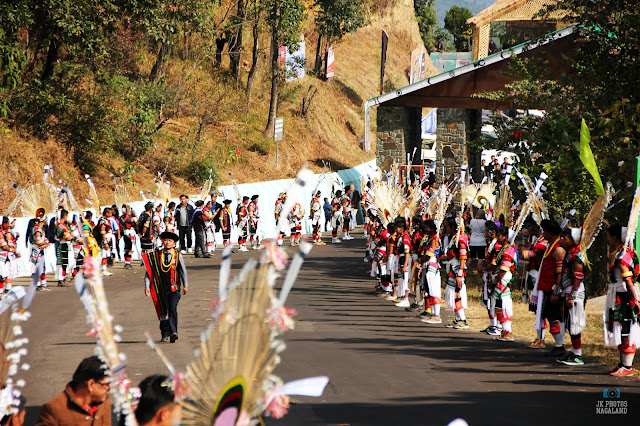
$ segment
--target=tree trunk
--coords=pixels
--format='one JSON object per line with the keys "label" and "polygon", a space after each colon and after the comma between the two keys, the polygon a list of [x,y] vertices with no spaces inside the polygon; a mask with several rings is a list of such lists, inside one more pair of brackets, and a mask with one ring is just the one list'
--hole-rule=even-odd
{"label": "tree trunk", "polygon": [[322,42],[323,38],[322,34],[319,34],[318,37],[317,47],[314,68],[314,72],[317,77],[320,77],[320,73],[322,68],[323,59],[323,55]]}
{"label": "tree trunk", "polygon": [[215,41],[215,46],[216,44],[215,50],[214,61],[213,65],[215,69],[216,68],[220,67],[222,59],[222,53],[227,42],[226,36],[222,35],[221,36],[216,38]]}
{"label": "tree trunk", "polygon": [[46,60],[41,76],[41,80],[45,81],[50,78],[53,74],[55,65],[57,61],[60,47],[60,43],[55,36],[52,36],[49,46]]}
{"label": "tree trunk", "polygon": [[247,99],[247,120],[249,113],[249,109],[251,98],[252,87],[256,71],[257,71],[258,60],[259,38],[259,21],[256,19],[254,22],[252,30],[253,34],[252,64],[248,74],[247,81],[246,91]]}
{"label": "tree trunk", "polygon": [[245,21],[245,0],[238,0],[237,7],[237,18],[235,34],[231,42],[229,51],[230,55],[230,72],[233,78],[237,81],[239,80],[241,55],[243,40],[243,25]]}
{"label": "tree trunk", "polygon": [[[271,88],[270,105],[268,119],[266,127],[263,133],[268,137],[273,137],[274,128],[277,111],[278,93],[278,86],[279,66],[278,62],[279,54],[278,31],[279,23],[278,24],[279,17],[272,25],[271,56]],[[276,0],[276,15],[279,16],[279,1]]]}
{"label": "tree trunk", "polygon": [[171,50],[171,46],[166,41],[162,42],[162,43],[158,52],[156,61],[152,69],[148,80],[152,82],[164,76],[166,71],[167,60],[170,54]]}

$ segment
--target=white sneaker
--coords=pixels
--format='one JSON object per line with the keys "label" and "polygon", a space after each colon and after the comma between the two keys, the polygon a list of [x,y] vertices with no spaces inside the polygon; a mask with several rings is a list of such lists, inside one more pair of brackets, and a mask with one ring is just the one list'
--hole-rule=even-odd
{"label": "white sneaker", "polygon": [[249,250],[244,246],[240,246],[239,251],[243,252],[247,252]]}
{"label": "white sneaker", "polygon": [[253,250],[258,250],[259,248],[259,247],[255,245],[253,246],[252,247]]}
{"label": "white sneaker", "polygon": [[103,271],[102,272],[102,276],[111,276],[114,274],[106,270],[105,270]]}
{"label": "white sneaker", "polygon": [[180,253],[182,254],[186,254],[186,251],[185,250],[181,250]]}
{"label": "white sneaker", "polygon": [[341,243],[342,241],[338,238],[332,238],[332,243]]}
{"label": "white sneaker", "polygon": [[350,236],[350,235],[346,235],[348,236],[343,237],[343,240],[352,240],[355,238]]}
{"label": "white sneaker", "polygon": [[191,248],[189,248],[188,251],[188,253],[193,253],[193,249]]}
{"label": "white sneaker", "polygon": [[400,302],[395,304],[395,306],[400,307],[410,307],[410,303],[409,303],[408,299],[404,299]]}

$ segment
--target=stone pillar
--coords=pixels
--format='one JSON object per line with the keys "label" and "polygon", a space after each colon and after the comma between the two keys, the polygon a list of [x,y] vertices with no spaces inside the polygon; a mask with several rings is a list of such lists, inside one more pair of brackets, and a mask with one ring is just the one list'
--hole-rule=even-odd
{"label": "stone pillar", "polygon": [[395,107],[381,106],[378,107],[377,116],[377,130],[376,157],[378,165],[384,172],[388,171],[394,162],[400,165],[405,165],[407,160],[406,153],[413,155],[412,164],[417,165],[422,164],[421,157],[421,108]]}
{"label": "stone pillar", "polygon": [[467,133],[471,128],[469,110],[463,109],[454,109],[438,108],[437,113],[437,129],[436,152],[437,163],[436,168],[436,178],[439,183],[443,181],[443,165],[442,160],[444,160],[444,179],[460,175],[460,166],[463,164],[468,164],[467,157],[467,149],[466,145]]}

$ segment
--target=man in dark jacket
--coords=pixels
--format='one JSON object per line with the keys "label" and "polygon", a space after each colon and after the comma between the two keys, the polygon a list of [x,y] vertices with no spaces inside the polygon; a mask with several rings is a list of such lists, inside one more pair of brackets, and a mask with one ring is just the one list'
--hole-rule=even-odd
{"label": "man in dark jacket", "polygon": [[205,229],[206,225],[205,223],[209,218],[203,213],[203,209],[204,201],[198,200],[195,204],[196,208],[193,213],[192,221],[191,220],[195,234],[195,246],[194,253],[196,258],[200,257],[207,258],[211,257],[207,252],[205,245]]}
{"label": "man in dark jacket", "polygon": [[103,363],[96,355],[83,360],[77,368],[73,376],[72,381],[67,384],[65,390],[42,406],[36,426],[68,425],[81,425],[104,426],[111,425],[111,404],[109,397],[110,381],[103,367]]}
{"label": "man in dark jacket", "polygon": [[192,253],[192,228],[191,219],[193,216],[194,209],[192,205],[188,203],[189,197],[183,194],[180,197],[181,204],[176,209],[175,214],[175,218],[179,233],[179,242],[181,254],[186,254],[186,252]]}

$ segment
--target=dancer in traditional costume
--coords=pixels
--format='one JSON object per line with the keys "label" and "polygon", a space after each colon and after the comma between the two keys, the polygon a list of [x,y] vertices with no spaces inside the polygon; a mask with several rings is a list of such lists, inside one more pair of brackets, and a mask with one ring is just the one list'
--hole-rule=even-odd
{"label": "dancer in traditional costume", "polygon": [[312,198],[309,217],[311,221],[312,227],[312,231],[313,243],[317,245],[322,245],[326,244],[321,240],[322,232],[322,225],[321,221],[323,213],[322,205],[321,200],[321,191],[317,191],[313,198]]}
{"label": "dancer in traditional costume", "polygon": [[250,216],[249,223],[249,236],[250,244],[252,249],[257,250],[263,247],[261,243],[261,234],[259,234],[260,230],[260,218],[259,199],[259,195],[256,194],[251,197],[251,201],[248,206],[248,211]]}
{"label": "dancer in traditional costume", "polygon": [[[49,247],[50,243],[46,237],[46,227],[45,208],[39,208],[36,213],[34,221],[30,225],[27,240],[31,246],[30,261],[32,265],[32,274],[36,273],[38,263],[45,257],[45,249]],[[36,288],[37,292],[44,290],[48,291],[45,266],[46,262],[42,261],[40,275]]]}
{"label": "dancer in traditional costume", "polygon": [[177,234],[166,232],[161,235],[163,243],[163,249],[157,249],[143,255],[143,260],[146,271],[145,276],[145,295],[152,298],[158,318],[160,321],[161,341],[174,343],[178,338],[178,319],[177,308],[181,295],[186,295],[188,288],[187,272],[183,258],[175,247],[180,238]]}
{"label": "dancer in traditional costume", "polygon": [[536,283],[537,294],[532,293],[532,299],[536,298],[536,321],[535,326],[539,339],[544,341],[545,333],[545,320],[549,321],[549,329],[556,342],[554,348],[546,355],[554,357],[559,357],[565,354],[563,339],[564,332],[561,328],[560,319],[561,321],[560,308],[559,303],[553,303],[551,297],[554,286],[560,286],[562,276],[563,264],[564,258],[566,254],[560,243],[562,230],[560,226],[557,222],[550,220],[544,220],[540,223],[543,230],[543,236],[548,243],[542,258],[539,270],[537,284]]}
{"label": "dancer in traditional costume", "polygon": [[388,257],[387,256],[387,251],[388,241],[392,233],[395,232],[395,224],[389,224],[386,228],[379,222],[379,231],[377,231],[377,235],[374,241],[376,246],[374,256],[375,260],[374,262],[377,266],[378,272],[380,279],[380,290],[376,292],[379,296],[384,297],[390,296],[393,289],[390,277],[390,272],[387,268]]}
{"label": "dancer in traditional costume", "polygon": [[[450,322],[444,326],[448,328],[465,329],[469,328],[464,311],[467,307],[466,281],[466,267],[468,252],[468,245],[469,237],[463,230],[464,225],[462,221],[458,226],[454,218],[450,218],[446,221],[447,233],[453,235],[451,247],[447,251],[446,255],[449,262],[449,269],[447,281],[445,289],[445,300],[448,307],[454,310],[455,318]],[[459,226],[462,228],[458,231]]]}
{"label": "dancer in traditional costume", "polygon": [[[275,203],[274,213],[276,226],[280,223],[279,219],[282,212],[282,209],[286,200],[286,193],[280,193]],[[282,246],[285,234],[286,221],[282,221],[282,225],[281,225],[280,229],[276,229],[277,237],[277,245]]]}
{"label": "dancer in traditional costume", "polygon": [[136,220],[135,213],[129,206],[124,206],[123,213],[120,218],[124,232],[124,261],[125,259],[124,269],[134,269],[131,263],[133,252],[133,248],[137,247],[136,242]]}
{"label": "dancer in traditional costume", "polygon": [[63,209],[60,213],[60,217],[56,225],[55,232],[55,237],[59,244],[58,245],[56,253],[56,279],[58,282],[58,287],[68,287],[72,285],[71,283],[66,283],[67,277],[66,275],[69,264],[70,244],[73,238],[71,230],[68,224],[68,212]]}
{"label": "dancer in traditional costume", "polygon": [[[530,249],[521,251],[523,259],[528,260],[527,271],[525,282],[526,290],[530,296],[528,298],[529,306],[529,310],[535,313],[537,304],[538,294],[537,284],[541,262],[546,251],[548,242],[545,238],[541,228],[536,222],[532,220],[527,227],[529,233],[532,239]],[[534,349],[542,349],[547,346],[543,337],[546,326],[546,321],[539,330],[536,330],[537,336],[535,340],[524,346]]]}
{"label": "dancer in traditional costume", "polygon": [[[609,227],[607,233],[607,237],[611,255],[609,259],[609,282],[607,286],[607,295],[603,314],[605,345],[610,346],[617,346],[621,362],[608,373],[614,376],[633,376],[633,370],[632,366],[637,347],[640,343],[640,327],[639,323],[640,313],[640,292],[636,281],[639,274],[638,254],[629,246],[625,245],[626,240],[634,240],[627,235],[633,235],[635,230],[633,225],[626,229],[617,224]],[[636,211],[635,222],[637,226],[637,211]],[[635,220],[629,219],[630,224]]]}
{"label": "dancer in traditional costume", "polygon": [[71,242],[73,255],[72,270],[72,277],[75,278],[78,273],[83,266],[85,254],[84,247],[81,225],[78,224],[78,219],[77,215],[74,215],[73,220],[69,224],[69,228],[71,232],[72,238]]}
{"label": "dancer in traditional costume", "polygon": [[396,238],[397,268],[398,284],[396,306],[406,308],[410,306],[409,299],[410,288],[409,290],[411,271],[410,272],[411,259],[410,253],[412,248],[411,237],[407,229],[406,220],[402,216],[395,219],[397,240]]}
{"label": "dancer in traditional costume", "polygon": [[289,221],[290,231],[290,243],[291,247],[298,246],[300,243],[302,228],[302,220],[304,216],[304,210],[300,203],[295,203],[288,217]]}
{"label": "dancer in traditional costume", "polygon": [[228,199],[223,201],[224,207],[220,210],[219,217],[218,215],[221,231],[222,229],[223,244],[225,247],[231,244],[230,237],[231,239],[231,230],[233,226],[233,219],[230,206],[232,201]]}
{"label": "dancer in traditional costume", "polygon": [[482,270],[483,274],[483,282],[482,301],[487,310],[490,324],[481,332],[498,337],[501,333],[502,327],[493,313],[491,307],[491,296],[493,288],[490,282],[490,277],[497,267],[496,262],[496,258],[502,246],[498,243],[496,231],[497,227],[495,223],[491,221],[487,221],[485,225],[486,238],[489,243],[486,250],[485,258]]}
{"label": "dancer in traditional costume", "polygon": [[[147,202],[144,207],[145,211],[139,216],[137,223],[137,232],[139,236],[140,240],[142,254],[147,253],[154,249],[154,233],[152,224],[153,206],[153,202]],[[189,240],[191,238],[189,233]]]}
{"label": "dancer in traditional costume", "polygon": [[331,202],[332,210],[331,222],[332,232],[332,243],[339,243],[343,242],[338,238],[338,229],[343,227],[343,220],[341,199],[342,197],[342,193],[339,189],[335,195]]}
{"label": "dancer in traditional costume", "polygon": [[509,228],[503,226],[497,229],[497,240],[502,245],[495,261],[496,269],[492,274],[490,279],[493,287],[491,298],[492,315],[496,316],[502,327],[501,334],[495,340],[507,342],[511,342],[515,340],[512,330],[513,308],[512,301],[512,286],[513,274],[517,266],[519,258],[517,250],[515,246],[510,242]]}
{"label": "dancer in traditional costume", "polygon": [[249,203],[249,196],[244,196],[241,204],[239,204],[236,210],[238,239],[239,251],[245,252],[249,250],[246,247],[246,243],[248,235],[248,221],[249,221],[247,208]]}
{"label": "dancer in traditional costume", "polygon": [[586,264],[586,258],[579,245],[582,234],[581,228],[568,228],[564,232],[562,245],[566,252],[563,264],[562,278],[559,286],[553,287],[553,295],[559,298],[561,311],[563,315],[563,321],[570,335],[572,346],[572,351],[568,352],[556,361],[568,365],[583,365],[581,333],[586,327],[584,268]]}
{"label": "dancer in traditional costume", "polygon": [[2,216],[0,232],[0,294],[10,291],[12,287],[13,278],[17,276],[17,259],[21,256],[17,251],[17,238],[11,229],[11,223],[9,217],[5,216]]}
{"label": "dancer in traditional costume", "polygon": [[340,200],[342,211],[342,222],[343,240],[347,241],[354,238],[350,236],[350,232],[353,221],[353,211],[351,203],[351,199],[349,194],[352,192],[352,186],[345,187],[345,192]]}
{"label": "dancer in traditional costume", "polygon": [[108,259],[112,257],[112,249],[111,251],[113,237],[110,219],[112,215],[112,210],[108,207],[103,209],[103,213],[94,229],[93,234],[100,248],[102,275],[105,276],[110,276],[113,274],[107,270]]}
{"label": "dancer in traditional costume", "polygon": [[433,324],[441,324],[442,320],[440,314],[442,290],[441,285],[441,281],[440,266],[438,260],[440,253],[440,242],[437,230],[437,226],[434,221],[430,220],[426,222],[427,224],[427,230],[428,234],[423,238],[424,250],[424,255],[421,259],[423,266],[424,281],[426,282],[424,286],[426,290],[425,301],[425,309],[420,315],[422,322]]}

